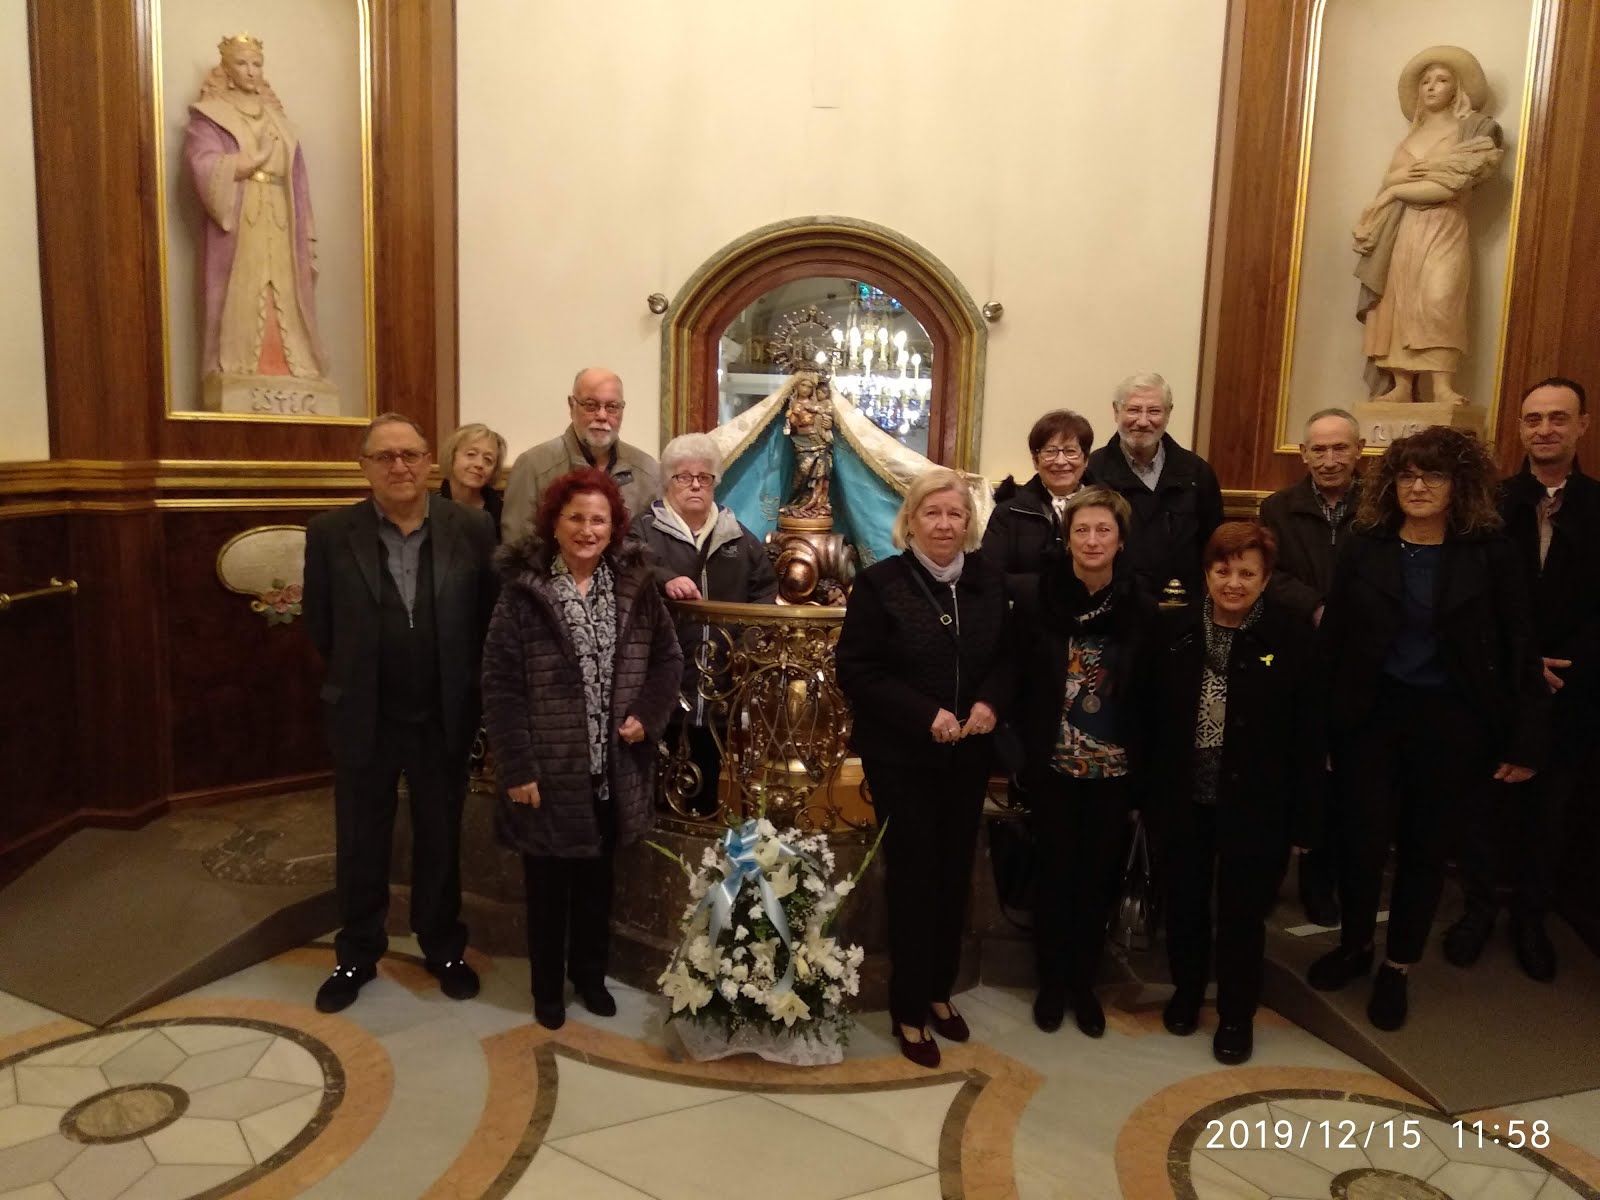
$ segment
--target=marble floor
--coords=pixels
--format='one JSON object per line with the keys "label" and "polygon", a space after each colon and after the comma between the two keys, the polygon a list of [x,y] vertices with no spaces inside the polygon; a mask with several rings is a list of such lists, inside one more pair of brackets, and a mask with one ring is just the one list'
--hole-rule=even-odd
{"label": "marble floor", "polygon": [[[802,1070],[741,1059],[690,1065],[668,1054],[661,999],[616,985],[620,1014],[600,1021],[575,1005],[557,1034],[530,1023],[525,961],[478,958],[484,993],[466,1004],[443,998],[407,943],[399,940],[356,1005],[336,1017],[316,1013],[310,1000],[333,960],[326,945],[302,947],[100,1031],[0,993],[0,1200],[174,1200],[181,1197],[583,1200],[925,1200],[1019,1196],[1023,1200],[1325,1200],[1556,1200],[1600,1196],[1600,1091],[1472,1114],[1484,1127],[1460,1126],[1272,1013],[1260,1017],[1253,1062],[1231,1070],[1214,1063],[1205,1034],[1176,1040],[1160,1028],[1161,992],[1107,992],[1107,1036],[1091,1042],[1069,1025],[1052,1036],[1035,1030],[1025,993],[982,986],[956,999],[975,1034],[968,1046],[948,1046],[940,1070],[924,1072],[897,1055],[881,1013],[863,1016],[842,1065]],[[1512,1122],[1530,1144],[1510,1149]]]}

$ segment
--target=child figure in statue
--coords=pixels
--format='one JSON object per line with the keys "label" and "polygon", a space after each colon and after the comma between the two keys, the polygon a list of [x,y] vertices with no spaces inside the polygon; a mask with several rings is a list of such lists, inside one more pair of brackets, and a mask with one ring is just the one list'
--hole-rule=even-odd
{"label": "child figure in statue", "polygon": [[829,379],[814,372],[800,372],[795,380],[786,411],[784,433],[790,437],[796,453],[797,463],[789,501],[780,511],[783,516],[803,518],[830,518],[832,511],[829,496],[829,486],[833,462],[834,420]]}

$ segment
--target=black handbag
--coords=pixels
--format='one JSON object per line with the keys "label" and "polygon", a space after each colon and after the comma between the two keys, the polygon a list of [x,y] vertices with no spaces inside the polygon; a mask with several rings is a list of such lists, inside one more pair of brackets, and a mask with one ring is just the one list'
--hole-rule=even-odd
{"label": "black handbag", "polygon": [[1153,884],[1149,846],[1145,823],[1141,814],[1135,825],[1124,873],[1118,907],[1111,930],[1111,939],[1129,951],[1146,951],[1153,946],[1158,921],[1157,902]]}
{"label": "black handbag", "polygon": [[1014,926],[1023,930],[1032,930],[1032,914],[1035,907],[1039,869],[1034,831],[1025,815],[1012,815],[992,815],[987,820],[989,853],[999,907],[1003,916]]}

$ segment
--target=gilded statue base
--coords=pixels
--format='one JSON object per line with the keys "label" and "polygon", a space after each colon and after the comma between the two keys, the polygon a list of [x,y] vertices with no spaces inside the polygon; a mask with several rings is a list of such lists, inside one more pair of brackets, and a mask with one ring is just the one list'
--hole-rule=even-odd
{"label": "gilded statue base", "polygon": [[306,378],[284,375],[252,375],[216,373],[204,377],[202,389],[202,403],[205,410],[213,412],[259,415],[337,417],[342,415],[338,387],[325,378]]}
{"label": "gilded statue base", "polygon": [[1486,436],[1487,411],[1479,405],[1426,402],[1386,402],[1368,401],[1354,404],[1352,410],[1368,446],[1381,448],[1398,438],[1412,435],[1427,427],[1437,425],[1450,427],[1474,434],[1481,439]]}
{"label": "gilded statue base", "polygon": [[843,535],[832,532],[832,517],[802,517],[780,513],[777,530],[767,535],[766,545],[773,558],[782,602],[793,605],[807,604],[844,605],[856,571],[854,555]]}

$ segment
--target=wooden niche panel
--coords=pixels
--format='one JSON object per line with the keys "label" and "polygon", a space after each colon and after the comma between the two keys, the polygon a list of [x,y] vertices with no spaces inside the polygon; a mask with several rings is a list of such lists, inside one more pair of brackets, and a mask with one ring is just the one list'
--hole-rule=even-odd
{"label": "wooden niche panel", "polygon": [[329,768],[319,695],[321,665],[299,619],[289,625],[271,625],[250,607],[250,598],[224,589],[215,572],[216,553],[232,537],[256,525],[303,524],[313,515],[305,510],[254,509],[246,511],[169,511],[164,513],[167,639],[169,644],[173,800],[177,801],[281,782],[287,787]]}
{"label": "wooden niche panel", "polygon": [[[6,681],[0,692],[0,862],[14,848],[78,808],[78,790],[73,765],[78,730],[74,692],[74,597],[59,595],[23,601],[0,613],[0,663],[5,663]],[[45,586],[52,576],[70,576],[67,519],[63,514],[0,521],[0,591],[13,594]]]}

